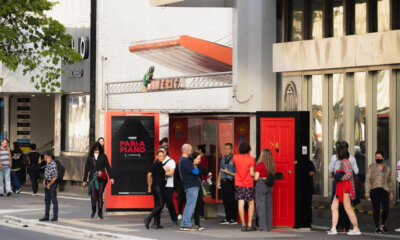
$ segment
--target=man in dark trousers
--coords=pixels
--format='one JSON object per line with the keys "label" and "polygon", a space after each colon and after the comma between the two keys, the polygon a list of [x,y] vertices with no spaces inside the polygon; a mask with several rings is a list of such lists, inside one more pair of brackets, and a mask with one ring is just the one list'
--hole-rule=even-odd
{"label": "man in dark trousers", "polygon": [[44,153],[44,160],[45,160],[47,164],[46,165],[44,177],[43,185],[45,189],[45,214],[43,218],[39,219],[39,221],[49,221],[50,204],[50,200],[52,202],[53,206],[53,217],[50,221],[57,221],[58,219],[58,212],[57,189],[57,180],[58,174],[57,165],[55,161],[53,160],[52,155],[52,151],[49,150]]}

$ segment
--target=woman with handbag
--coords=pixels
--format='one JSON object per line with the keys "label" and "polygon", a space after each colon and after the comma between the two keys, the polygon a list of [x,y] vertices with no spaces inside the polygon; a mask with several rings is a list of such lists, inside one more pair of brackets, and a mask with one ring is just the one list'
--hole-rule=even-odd
{"label": "woman with handbag", "polygon": [[358,227],[358,223],[357,218],[350,202],[355,199],[355,191],[353,171],[351,164],[349,160],[350,155],[347,148],[341,146],[337,151],[338,160],[341,162],[340,168],[335,172],[334,177],[336,184],[336,190],[334,198],[331,205],[332,217],[332,225],[331,230],[327,231],[328,235],[336,235],[337,233],[336,227],[338,222],[339,212],[338,214],[339,204],[343,203],[346,212],[350,220],[353,225],[353,229],[346,234],[351,235],[361,235],[360,229]]}
{"label": "woman with handbag", "polygon": [[[96,204],[98,208],[98,215],[99,219],[103,219],[103,214],[102,210],[103,204],[103,193],[105,189],[108,179],[109,175],[111,184],[114,184],[114,180],[112,177],[112,173],[110,165],[107,157],[104,153],[103,147],[97,142],[91,147],[89,154],[86,161],[84,173],[83,184],[85,186],[89,185],[88,188],[89,195],[91,195],[92,212],[91,217],[93,219],[96,213]],[[89,183],[88,185],[87,178],[89,174]]]}
{"label": "woman with handbag", "polygon": [[261,231],[272,231],[272,220],[273,202],[272,196],[274,180],[275,171],[276,171],[274,159],[272,153],[269,149],[264,149],[261,154],[256,164],[254,181],[256,181],[255,191],[256,207],[256,213],[258,217],[258,225]]}

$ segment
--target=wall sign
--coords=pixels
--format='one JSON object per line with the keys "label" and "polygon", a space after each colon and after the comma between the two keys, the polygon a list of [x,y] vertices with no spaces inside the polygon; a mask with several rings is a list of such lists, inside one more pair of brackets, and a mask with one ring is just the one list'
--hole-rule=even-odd
{"label": "wall sign", "polygon": [[22,151],[26,153],[30,151],[31,127],[31,117],[30,119],[31,113],[31,107],[30,98],[18,98],[17,101],[17,141],[20,145]]}
{"label": "wall sign", "polygon": [[169,79],[157,79],[153,80],[149,83],[147,91],[154,91],[167,90],[171,90],[182,89],[183,87],[183,79],[181,78],[173,78]]}

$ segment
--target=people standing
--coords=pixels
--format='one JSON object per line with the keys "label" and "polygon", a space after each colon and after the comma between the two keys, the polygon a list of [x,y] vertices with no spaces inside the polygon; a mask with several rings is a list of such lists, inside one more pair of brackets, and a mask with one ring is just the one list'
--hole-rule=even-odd
{"label": "people standing", "polygon": [[[393,201],[393,189],[392,184],[391,173],[390,168],[383,163],[384,159],[384,151],[378,150],[375,154],[375,160],[376,162],[370,165],[367,171],[365,183],[365,198],[371,198],[373,209],[373,217],[376,229],[374,233],[387,233],[388,231],[385,225],[387,219],[389,214],[389,199]],[[381,211],[381,206],[382,208],[381,222],[379,224],[379,219]]]}
{"label": "people standing", "polygon": [[351,200],[355,200],[355,194],[353,172],[349,159],[349,153],[347,148],[341,146],[340,148],[336,149],[339,161],[341,162],[341,166],[335,173],[334,179],[337,181],[336,186],[336,190],[335,194],[334,199],[331,205],[332,215],[332,225],[331,229],[326,232],[330,235],[334,235],[338,233],[336,229],[338,221],[339,214],[338,212],[339,204],[343,203],[346,212],[350,220],[353,225],[353,229],[346,234],[351,235],[359,235],[361,234],[360,230],[358,226],[357,218],[351,204]]}
{"label": "people standing", "polygon": [[15,193],[20,193],[21,191],[20,175],[23,163],[23,153],[21,150],[18,142],[13,142],[13,151],[11,151],[12,160],[11,177],[12,187],[12,191]]}
{"label": "people standing", "polygon": [[165,137],[161,139],[159,143],[160,147],[166,150],[168,156],[169,154],[169,145],[168,138]]}
{"label": "people standing", "polygon": [[103,137],[99,137],[97,142],[103,147],[104,150],[105,148],[105,141]]}
{"label": "people standing", "polygon": [[57,189],[57,185],[58,171],[56,162],[53,160],[52,155],[53,155],[52,151],[49,150],[44,153],[44,160],[45,160],[47,164],[46,165],[43,183],[44,188],[45,192],[45,214],[43,218],[39,219],[39,221],[49,221],[50,209],[50,205],[52,202],[53,206],[53,217],[50,221],[57,221],[58,219],[58,210]]}
{"label": "people standing", "polygon": [[1,163],[0,168],[0,196],[2,197],[4,193],[4,188],[3,181],[5,184],[6,195],[9,196],[11,195],[11,187],[10,170],[12,167],[12,159],[10,150],[8,146],[8,140],[4,139],[1,141],[0,150],[0,159]]}
{"label": "people standing", "polygon": [[[242,225],[241,231],[254,231],[256,230],[252,223],[253,218],[254,214],[254,201],[255,195],[253,178],[255,174],[254,170],[255,162],[254,158],[249,155],[251,149],[250,145],[246,142],[241,142],[239,146],[239,154],[233,155],[233,161],[236,168],[235,183],[235,198],[238,202],[238,209]],[[249,203],[248,204],[248,222],[247,227],[244,216],[244,212],[245,202]]]}
{"label": "people standing", "polygon": [[172,221],[174,226],[178,225],[177,219],[178,220],[175,207],[173,202],[174,180],[174,176],[176,165],[175,161],[167,155],[167,150],[163,148],[159,149],[163,151],[165,156],[162,162],[163,167],[164,165],[165,171],[166,183],[165,187],[162,188],[162,193],[165,204],[167,207]]}
{"label": "people standing", "polygon": [[152,193],[154,197],[154,207],[152,211],[149,216],[144,219],[146,229],[149,229],[151,221],[154,217],[155,223],[154,229],[159,229],[163,228],[160,221],[161,219],[161,214],[163,207],[164,209],[163,189],[166,184],[166,180],[165,175],[166,172],[162,162],[165,158],[165,150],[158,150],[156,155],[157,159],[153,164],[147,176],[148,188],[148,193]]}
{"label": "people standing", "polygon": [[199,183],[199,190],[198,194],[194,213],[194,217],[195,227],[199,230],[204,230],[204,228],[200,224],[201,217],[204,211],[203,191],[201,185],[201,177],[203,176],[207,176],[208,172],[206,169],[200,166],[201,160],[201,156],[199,153],[195,152],[190,155],[190,158],[194,165],[198,167],[199,171],[198,179]]}
{"label": "people standing", "polygon": [[29,153],[27,158],[28,162],[28,171],[31,183],[32,188],[33,196],[36,196],[38,191],[38,180],[40,175],[40,171],[39,166],[40,165],[42,161],[40,153],[36,152],[36,144],[32,143],[30,146],[31,150],[31,152]]}
{"label": "people standing", "polygon": [[235,199],[235,185],[234,181],[235,181],[236,170],[235,166],[233,162],[233,147],[232,143],[226,143],[224,148],[225,156],[221,159],[219,172],[217,184],[217,189],[221,189],[221,193],[223,201],[225,212],[225,218],[219,224],[228,224],[232,225],[237,224],[237,202]]}
{"label": "people standing", "polygon": [[[177,206],[178,208],[178,215],[177,219],[180,220],[182,220],[183,207],[186,201],[186,196],[181,178],[179,170],[179,167],[176,167],[174,174],[174,183],[177,194],[178,202]],[[179,166],[179,161],[178,164]]]}
{"label": "people standing", "polygon": [[191,144],[184,144],[182,147],[182,155],[179,162],[178,166],[181,178],[185,192],[186,196],[186,205],[184,210],[180,228],[181,231],[198,231],[199,229],[192,224],[192,218],[195,208],[198,196],[198,193],[200,189],[200,185],[198,177],[199,173],[199,170],[196,164],[192,162],[189,158],[193,152]]}
{"label": "people standing", "polygon": [[269,149],[264,149],[261,154],[257,162],[255,170],[255,175],[254,180],[256,181],[255,192],[256,206],[256,210],[258,218],[258,224],[259,228],[263,231],[272,231],[273,201],[272,197],[273,187],[266,184],[267,177],[274,176],[276,171],[274,159],[272,153]]}
{"label": "people standing", "polygon": [[[100,143],[96,142],[91,148],[88,156],[86,160],[83,181],[83,186],[88,186],[88,192],[91,197],[91,201],[92,209],[91,218],[93,219],[96,213],[96,206],[97,206],[98,219],[103,219],[103,210],[102,212],[103,204],[103,194],[109,177],[111,184],[114,184],[114,181],[111,168],[107,157],[104,153],[104,150]],[[89,184],[87,181],[89,175]]]}

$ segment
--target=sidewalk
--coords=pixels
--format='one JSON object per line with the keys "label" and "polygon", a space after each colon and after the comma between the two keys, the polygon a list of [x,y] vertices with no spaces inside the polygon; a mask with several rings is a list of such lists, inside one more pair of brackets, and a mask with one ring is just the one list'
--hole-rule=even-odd
{"label": "sidewalk", "polygon": [[[0,199],[0,214],[1,222],[9,224],[15,224],[29,228],[36,229],[43,229],[43,231],[52,231],[73,236],[77,239],[84,237],[96,239],[136,239],[140,240],[151,239],[173,240],[180,239],[194,240],[201,239],[301,239],[328,239],[335,236],[327,236],[323,230],[328,229],[330,224],[329,218],[320,219],[314,218],[315,228],[311,231],[301,231],[290,228],[274,228],[274,232],[240,232],[240,225],[221,225],[218,223],[220,219],[208,219],[200,223],[206,230],[198,232],[180,232],[177,227],[173,227],[167,211],[163,210],[162,221],[163,229],[157,230],[153,229],[147,230],[144,226],[143,219],[149,213],[145,212],[107,212],[104,220],[90,219],[89,216],[91,211],[90,204],[90,198],[86,195],[81,195],[62,192],[59,193],[59,222],[48,222],[44,223],[36,220],[43,216],[44,210],[43,195],[33,197],[29,192],[21,194],[14,194],[10,197],[5,197]],[[392,231],[387,235],[376,235],[372,233],[374,229],[369,226],[361,225],[361,229],[363,232],[362,238],[356,239],[375,239],[400,238],[400,234]],[[355,239],[350,236],[341,235],[339,239]],[[221,206],[219,210],[220,215],[224,214]]]}

